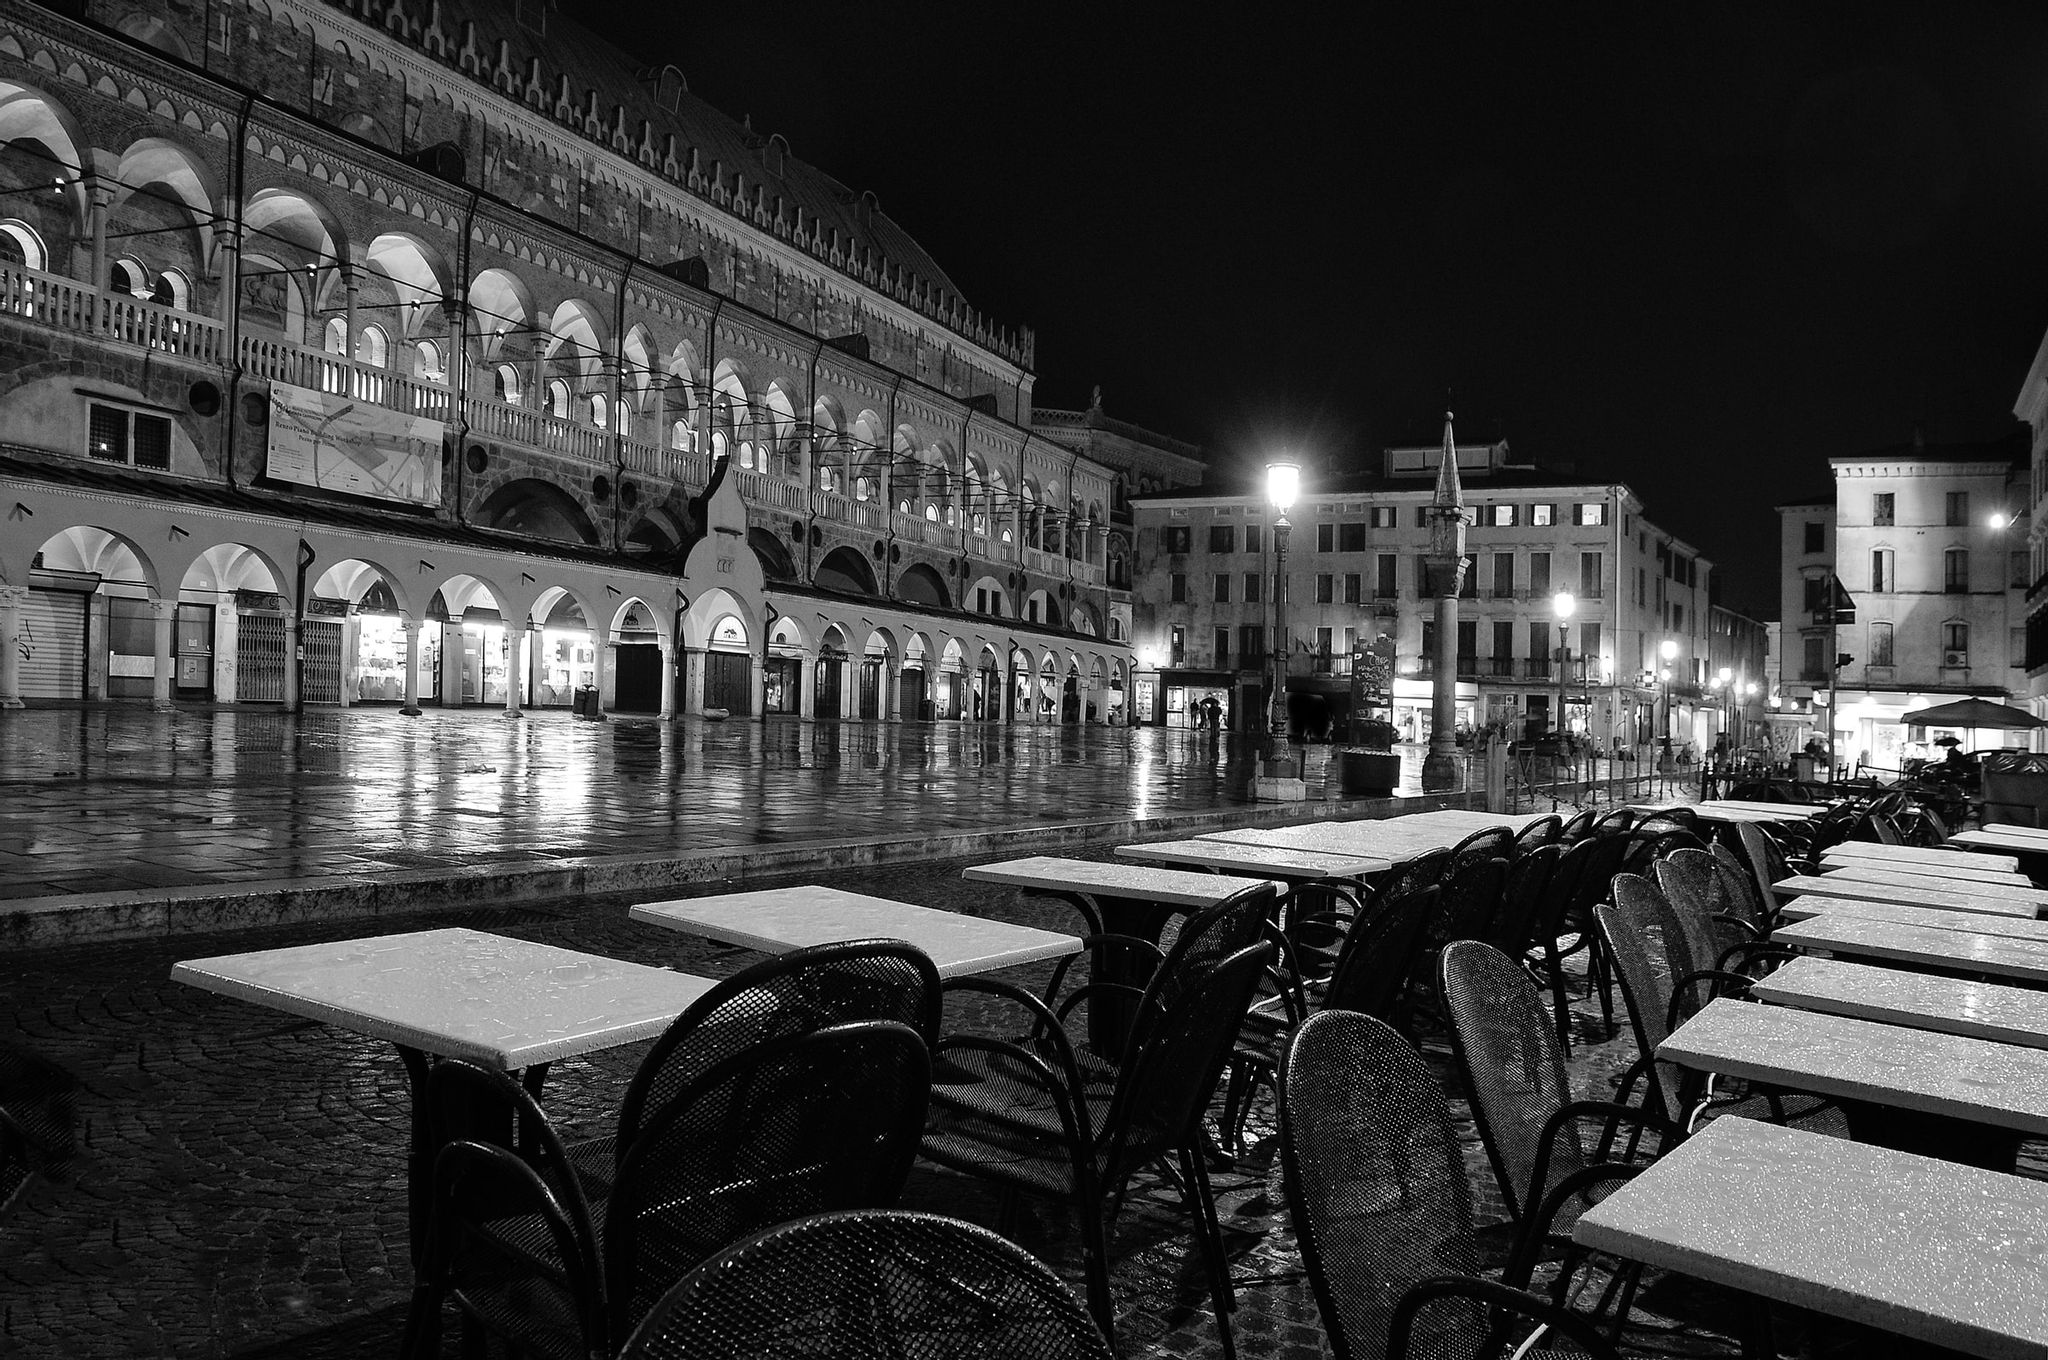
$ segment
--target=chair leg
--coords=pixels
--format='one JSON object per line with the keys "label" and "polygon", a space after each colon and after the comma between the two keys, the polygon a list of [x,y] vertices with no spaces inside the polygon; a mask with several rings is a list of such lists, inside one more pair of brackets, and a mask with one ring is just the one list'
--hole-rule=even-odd
{"label": "chair leg", "polygon": [[442,1300],[440,1291],[426,1281],[415,1283],[406,1317],[399,1354],[402,1360],[429,1360],[439,1354],[442,1340],[440,1322]]}
{"label": "chair leg", "polygon": [[1235,1305],[1212,1192],[1200,1158],[1185,1147],[1181,1153],[1183,1168],[1195,1188],[1195,1200],[1190,1206],[1196,1217],[1196,1237],[1209,1277],[1212,1301],[1224,1360],[1235,1360],[1234,1335],[1230,1319]]}
{"label": "chair leg", "polygon": [[1110,1288],[1106,1234],[1101,1207],[1093,1202],[1077,1205],[1083,1242],[1085,1276],[1088,1305],[1112,1350],[1116,1351],[1114,1299]]}

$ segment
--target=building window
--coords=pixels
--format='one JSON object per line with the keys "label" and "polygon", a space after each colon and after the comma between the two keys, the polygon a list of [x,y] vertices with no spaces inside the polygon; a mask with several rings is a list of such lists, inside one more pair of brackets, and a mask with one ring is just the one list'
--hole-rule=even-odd
{"label": "building window", "polygon": [[[1871,589],[1873,593],[1889,593],[1897,589],[1893,550],[1879,549],[1871,552]],[[1829,607],[1829,593],[1826,588],[1826,580],[1808,583],[1819,588],[1819,598],[1809,606],[1810,610],[1823,610]]]}
{"label": "building window", "polygon": [[520,385],[517,371],[512,365],[501,365],[495,370],[494,381],[494,394],[499,401],[509,405],[518,405],[520,401]]}
{"label": "building window", "polygon": [[357,361],[376,368],[383,368],[386,363],[388,348],[387,339],[381,328],[373,324],[363,326],[356,339],[354,356]]}
{"label": "building window", "polygon": [[1344,577],[1344,603],[1348,605],[1356,605],[1362,602],[1362,576],[1357,573],[1347,573]]}
{"label": "building window", "polygon": [[1328,657],[1332,654],[1333,640],[1333,630],[1328,627],[1317,627],[1316,632],[1316,651],[1319,656]]}
{"label": "building window", "polygon": [[[323,347],[325,352],[338,356],[345,356],[347,351],[347,325],[344,318],[336,317],[330,319],[325,325],[323,333]],[[114,281],[117,287],[121,284],[118,276]]]}
{"label": "building window", "polygon": [[1208,552],[1213,553],[1231,553],[1235,551],[1235,526],[1222,524],[1210,525],[1208,537]]}
{"label": "building window", "polygon": [[1244,551],[1248,553],[1258,553],[1262,551],[1263,526],[1249,523],[1245,526],[1244,539]]}
{"label": "building window", "polygon": [[89,406],[89,430],[88,455],[97,460],[155,470],[168,470],[170,466],[171,426],[169,418],[96,403]]}
{"label": "building window", "polygon": [[1540,598],[1551,593],[1551,554],[1547,551],[1530,553],[1529,587],[1532,597]]}
{"label": "building window", "polygon": [[1513,527],[1517,524],[1519,506],[1512,504],[1496,504],[1486,508],[1484,522],[1494,527]]}
{"label": "building window", "polygon": [[1176,625],[1170,629],[1170,664],[1179,667],[1186,665],[1186,651],[1185,630],[1182,626]]}
{"label": "building window", "polygon": [[1262,599],[1262,575],[1257,573],[1246,573],[1243,578],[1243,589],[1242,598],[1245,603],[1260,603]]}
{"label": "building window", "polygon": [[[1872,500],[1872,522],[1874,526],[1889,527],[1895,524],[1895,493],[1874,493]],[[1823,530],[1821,524],[1808,524],[1808,552],[1816,552],[1824,550],[1819,541],[1819,531]]]}
{"label": "building window", "polygon": [[1229,603],[1231,594],[1231,576],[1227,573],[1218,573],[1214,580],[1214,602],[1219,603]]}
{"label": "building window", "polygon": [[1555,507],[1551,504],[1535,504],[1530,507],[1531,513],[1529,523],[1533,526],[1549,526],[1554,524]]}
{"label": "building window", "polygon": [[1894,665],[1893,626],[1890,622],[1872,622],[1870,628],[1869,659],[1867,665],[1879,667],[1890,667]]}
{"label": "building window", "polygon": [[1949,666],[1968,666],[1969,626],[1966,622],[1955,621],[1941,624],[1942,649],[1944,654],[1943,664]]}
{"label": "building window", "polygon": [[1380,599],[1394,599],[1398,593],[1397,577],[1398,573],[1398,557],[1394,554],[1379,554],[1377,560],[1375,596]]}
{"label": "building window", "polygon": [[1969,522],[1968,492],[1959,491],[1947,492],[1945,497],[1946,509],[1946,526],[1966,526]]}
{"label": "building window", "polygon": [[1340,524],[1338,532],[1338,550],[1342,552],[1360,552],[1366,550],[1366,525],[1362,522],[1353,521]]}
{"label": "building window", "polygon": [[1514,590],[1514,554],[1507,552],[1493,554],[1493,578],[1492,593],[1494,597],[1504,599],[1512,597]]}
{"label": "building window", "polygon": [[1593,678],[1592,672],[1599,669],[1602,639],[1602,624],[1597,621],[1589,621],[1581,624],[1581,656],[1586,665],[1589,679]]}
{"label": "building window", "polygon": [[1250,666],[1258,664],[1265,655],[1264,628],[1260,625],[1243,625],[1238,628],[1239,648],[1238,646],[1240,666]]}
{"label": "building window", "polygon": [[1425,504],[1415,506],[1415,528],[1427,528],[1429,524],[1430,505]]}
{"label": "building window", "polygon": [[1581,571],[1579,594],[1582,599],[1598,599],[1603,597],[1603,554],[1599,552],[1580,552]]}
{"label": "building window", "polygon": [[437,382],[445,381],[445,375],[442,368],[440,350],[436,343],[430,340],[421,340],[414,346],[414,375],[422,379]]}
{"label": "building window", "polygon": [[1585,526],[1599,526],[1607,523],[1607,505],[1603,503],[1580,503],[1575,506],[1574,524]]}
{"label": "building window", "polygon": [[1187,597],[1186,590],[1187,578],[1185,573],[1174,572],[1170,574],[1170,602],[1186,602]]}
{"label": "building window", "polygon": [[1823,522],[1809,521],[1804,523],[1804,541],[1803,552],[1807,554],[1817,554],[1825,551],[1825,526]]}
{"label": "building window", "polygon": [[1164,531],[1165,551],[1170,555],[1187,554],[1191,549],[1191,527],[1186,525],[1168,525]]}
{"label": "building window", "polygon": [[1230,632],[1227,627],[1216,627],[1214,631],[1214,663],[1218,669],[1228,668]]}
{"label": "building window", "polygon": [[1316,524],[1316,551],[1327,553],[1335,550],[1335,539],[1336,527],[1334,523],[1328,522],[1324,522]]}
{"label": "building window", "polygon": [[1504,621],[1495,621],[1492,626],[1492,660],[1491,673],[1496,676],[1510,676],[1512,672],[1513,650],[1513,623]]}
{"label": "building window", "polygon": [[1329,604],[1334,602],[1334,575],[1327,573],[1317,574],[1316,581],[1316,602],[1320,604]]}
{"label": "building window", "polygon": [[1969,554],[1967,549],[1956,548],[1945,551],[1943,557],[1944,576],[1943,593],[1966,593],[1970,590],[1969,577]]}
{"label": "building window", "polygon": [[1391,506],[1372,506],[1369,511],[1369,523],[1373,529],[1392,529],[1396,527],[1396,508]]}

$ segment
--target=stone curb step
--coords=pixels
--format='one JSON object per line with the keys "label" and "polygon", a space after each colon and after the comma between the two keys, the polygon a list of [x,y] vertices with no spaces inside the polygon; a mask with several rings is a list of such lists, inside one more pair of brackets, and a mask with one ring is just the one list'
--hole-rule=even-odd
{"label": "stone curb step", "polygon": [[0,947],[25,949],[233,930],[321,920],[342,921],[525,902],[560,897],[646,891],[686,884],[743,880],[787,873],[1002,853],[1044,853],[1241,826],[1338,819],[1368,819],[1450,807],[1480,807],[1482,795],[1475,791],[1448,795],[1239,805],[1145,818],[1111,818],[884,839],[850,838],[710,849],[665,856],[594,857],[467,866],[443,871],[340,875],[0,901]]}

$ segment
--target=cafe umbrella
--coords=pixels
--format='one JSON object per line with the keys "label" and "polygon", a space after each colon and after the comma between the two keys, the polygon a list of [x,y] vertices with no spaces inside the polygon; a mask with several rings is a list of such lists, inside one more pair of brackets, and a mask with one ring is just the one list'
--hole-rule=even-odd
{"label": "cafe umbrella", "polygon": [[1970,698],[1907,712],[1899,718],[1903,726],[1958,728],[1973,732],[1980,730],[2030,730],[2048,727],[2047,722],[2021,709],[1989,700]]}

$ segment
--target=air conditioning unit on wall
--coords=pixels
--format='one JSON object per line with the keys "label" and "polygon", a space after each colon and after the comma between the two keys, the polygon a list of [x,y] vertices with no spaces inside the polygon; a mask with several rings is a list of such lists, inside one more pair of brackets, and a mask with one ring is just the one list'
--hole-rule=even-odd
{"label": "air conditioning unit on wall", "polygon": [[1966,652],[1950,651],[1944,653],[1944,665],[1950,667],[1968,667],[1968,658]]}

